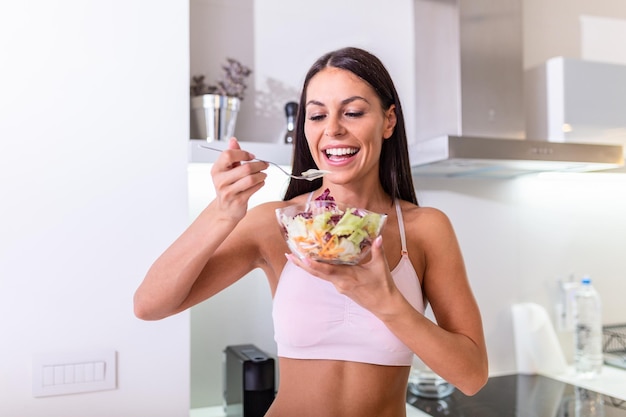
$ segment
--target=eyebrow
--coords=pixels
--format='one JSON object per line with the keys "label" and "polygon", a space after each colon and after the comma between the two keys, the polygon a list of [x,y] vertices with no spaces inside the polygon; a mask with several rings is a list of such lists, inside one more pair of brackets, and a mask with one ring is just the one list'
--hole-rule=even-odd
{"label": "eyebrow", "polygon": [[[369,101],[365,98],[361,96],[352,96],[341,101],[342,106],[358,100],[362,100],[369,104]],[[311,105],[325,106],[325,104],[319,101],[315,100],[311,100],[306,103],[306,106]]]}

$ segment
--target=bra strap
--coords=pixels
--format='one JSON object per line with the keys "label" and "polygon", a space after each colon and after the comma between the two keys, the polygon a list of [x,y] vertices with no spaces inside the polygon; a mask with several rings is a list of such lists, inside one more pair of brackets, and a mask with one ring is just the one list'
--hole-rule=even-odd
{"label": "bra strap", "polygon": [[404,255],[408,255],[408,252],[406,244],[406,238],[405,231],[402,214],[399,201],[400,200],[396,199],[395,204],[397,216],[398,225],[400,234],[402,249],[401,255],[402,253],[403,257]]}

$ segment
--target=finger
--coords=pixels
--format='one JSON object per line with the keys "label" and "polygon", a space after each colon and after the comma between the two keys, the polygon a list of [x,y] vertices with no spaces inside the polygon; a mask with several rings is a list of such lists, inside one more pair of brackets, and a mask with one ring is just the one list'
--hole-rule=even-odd
{"label": "finger", "polygon": [[214,186],[218,194],[227,200],[238,198],[243,192],[243,195],[256,192],[265,182],[267,174],[259,170],[252,172],[250,167],[245,164],[219,173],[215,173],[213,177]]}
{"label": "finger", "polygon": [[222,152],[216,161],[214,165],[221,170],[228,170],[240,166],[244,162],[251,161],[255,159],[255,155],[251,153],[240,148],[239,144],[235,138],[233,137],[229,143],[228,148],[223,151]]}
{"label": "finger", "polygon": [[231,153],[237,156],[237,158],[240,158],[238,162],[233,164],[233,166],[239,165],[239,162],[255,160],[255,155],[249,152],[242,149],[237,139],[234,136],[230,138],[228,145],[228,150],[240,150],[244,153],[236,152]]}
{"label": "finger", "polygon": [[301,259],[290,253],[285,255],[292,262],[309,273],[319,278],[329,281],[332,281],[328,278],[333,275],[329,273],[332,266],[324,263],[315,261],[310,258],[306,257]]}

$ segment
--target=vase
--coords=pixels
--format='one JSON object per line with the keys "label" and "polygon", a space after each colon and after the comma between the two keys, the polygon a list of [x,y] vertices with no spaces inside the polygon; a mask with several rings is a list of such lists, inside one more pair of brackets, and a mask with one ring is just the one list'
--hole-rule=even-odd
{"label": "vase", "polygon": [[209,142],[227,140],[234,135],[237,116],[241,103],[240,98],[214,94],[206,94],[191,98],[191,106],[192,126],[197,131],[191,136],[197,136],[201,139],[205,139]]}

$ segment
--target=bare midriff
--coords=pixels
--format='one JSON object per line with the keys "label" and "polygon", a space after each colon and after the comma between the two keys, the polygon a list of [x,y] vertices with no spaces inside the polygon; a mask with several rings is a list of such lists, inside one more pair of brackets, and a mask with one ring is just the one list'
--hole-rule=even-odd
{"label": "bare midriff", "polygon": [[365,417],[369,416],[382,417],[404,417],[406,413],[406,388],[410,368],[406,366],[385,366],[353,362],[329,360],[291,359],[280,357],[279,362],[279,392],[265,417]]}

